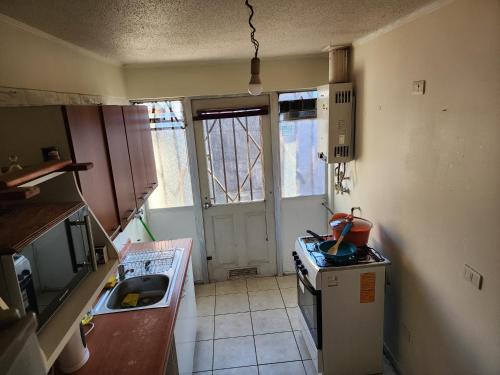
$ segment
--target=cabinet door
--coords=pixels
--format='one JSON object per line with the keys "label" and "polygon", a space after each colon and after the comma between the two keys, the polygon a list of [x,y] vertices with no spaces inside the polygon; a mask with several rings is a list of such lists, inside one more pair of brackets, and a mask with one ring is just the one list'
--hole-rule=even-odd
{"label": "cabinet door", "polygon": [[98,106],[64,106],[64,111],[73,160],[75,162],[91,162],[95,165],[90,170],[77,173],[81,192],[93,212],[108,234],[112,236],[120,230],[118,211],[116,205],[111,171],[100,110]]}
{"label": "cabinet door", "polygon": [[129,151],[130,161],[132,173],[136,204],[138,209],[144,204],[146,196],[148,195],[148,182],[142,143],[142,133],[144,129],[139,117],[137,106],[123,106],[123,115]]}
{"label": "cabinet door", "polygon": [[146,106],[136,106],[138,114],[138,118],[142,125],[142,140],[143,152],[145,164],[147,180],[147,186],[150,192],[156,188],[157,184],[157,177],[155,161],[154,153],[153,148],[152,137],[149,120],[148,110]]}
{"label": "cabinet door", "polygon": [[133,217],[136,208],[135,195],[128,148],[122,109],[122,106],[103,106],[101,107],[110,161],[113,181],[115,190],[117,207],[122,228],[124,228]]}
{"label": "cabinet door", "polygon": [[182,375],[191,374],[193,370],[194,353],[196,337],[196,331],[197,311],[191,258],[190,258],[187,272],[186,274],[178,310],[177,317],[174,328],[174,337],[176,354],[179,374]]}

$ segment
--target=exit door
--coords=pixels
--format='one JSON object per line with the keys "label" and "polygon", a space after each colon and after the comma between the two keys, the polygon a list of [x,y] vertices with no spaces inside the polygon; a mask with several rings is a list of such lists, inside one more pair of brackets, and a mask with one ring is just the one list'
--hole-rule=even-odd
{"label": "exit door", "polygon": [[195,118],[194,123],[200,187],[209,275],[211,281],[225,280],[231,275],[248,274],[271,275],[276,274],[276,249],[274,211],[270,121],[268,111],[270,98],[266,95],[255,97],[241,97],[192,100],[192,111]]}

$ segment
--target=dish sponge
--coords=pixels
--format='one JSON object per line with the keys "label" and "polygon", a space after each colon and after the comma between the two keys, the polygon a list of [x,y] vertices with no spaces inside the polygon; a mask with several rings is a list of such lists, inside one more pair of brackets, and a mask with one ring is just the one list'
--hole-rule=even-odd
{"label": "dish sponge", "polygon": [[105,285],[104,286],[105,289],[112,289],[117,283],[117,279],[116,275],[112,275],[114,276],[109,277]]}
{"label": "dish sponge", "polygon": [[136,307],[138,303],[139,299],[139,294],[137,293],[128,293],[124,298],[121,303],[121,306],[125,308],[128,307]]}

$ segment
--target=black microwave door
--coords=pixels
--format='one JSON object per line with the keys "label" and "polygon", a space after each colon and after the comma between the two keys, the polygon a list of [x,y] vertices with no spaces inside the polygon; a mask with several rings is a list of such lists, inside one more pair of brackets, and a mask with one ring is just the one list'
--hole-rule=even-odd
{"label": "black microwave door", "polygon": [[84,221],[84,215],[87,211],[80,210],[65,221],[65,225],[67,233],[71,262],[74,273],[78,272],[83,268],[87,269],[90,265],[89,260],[89,248]]}
{"label": "black microwave door", "polygon": [[51,229],[22,251],[22,255],[29,259],[38,313],[39,328],[44,324],[70,293],[71,291],[91,270],[87,259],[88,247],[86,240],[84,225],[71,225],[81,221],[79,212]]}

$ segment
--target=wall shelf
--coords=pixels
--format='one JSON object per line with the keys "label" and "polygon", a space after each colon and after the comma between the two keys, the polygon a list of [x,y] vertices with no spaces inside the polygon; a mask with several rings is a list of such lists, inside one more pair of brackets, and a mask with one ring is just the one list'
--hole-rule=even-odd
{"label": "wall shelf", "polygon": [[0,208],[0,255],[7,255],[19,252],[26,246],[54,225],[63,220],[70,215],[86,205],[81,201],[78,202],[26,203],[22,205],[15,205],[4,208]]}

